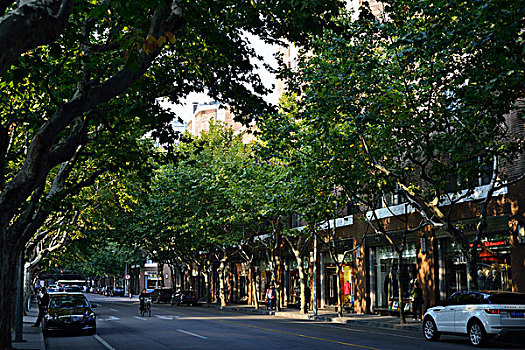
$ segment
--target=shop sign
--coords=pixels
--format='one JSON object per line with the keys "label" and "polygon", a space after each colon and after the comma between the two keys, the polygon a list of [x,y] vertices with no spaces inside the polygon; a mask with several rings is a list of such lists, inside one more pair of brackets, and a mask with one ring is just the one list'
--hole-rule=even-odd
{"label": "shop sign", "polygon": [[[508,246],[509,244],[508,240],[504,239],[505,240],[490,241],[486,241],[481,243],[481,246],[486,247],[493,247],[504,246]],[[472,243],[468,245],[471,247],[473,247],[473,243]]]}
{"label": "shop sign", "polygon": [[[394,251],[393,247],[389,245],[386,246],[378,247],[378,254],[380,259],[397,259],[398,255],[398,253]],[[417,251],[414,243],[410,244],[409,243],[403,252],[402,255],[404,258],[415,257],[417,256]]]}

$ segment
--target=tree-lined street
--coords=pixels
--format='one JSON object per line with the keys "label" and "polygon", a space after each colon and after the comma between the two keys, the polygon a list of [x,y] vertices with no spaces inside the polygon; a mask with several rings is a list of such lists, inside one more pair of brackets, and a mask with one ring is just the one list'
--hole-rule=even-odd
{"label": "tree-lined street", "polygon": [[[32,300],[45,300],[44,286],[56,291],[83,290],[99,305],[99,333],[92,337],[47,337],[48,348],[282,348],[463,348],[465,341],[446,337],[442,343],[424,343],[420,334],[283,319],[262,315],[248,316],[214,308],[180,308],[155,304],[153,318],[139,318],[134,302],[95,295],[164,293],[170,299],[183,294],[222,309],[239,302],[259,310],[271,296],[277,312],[295,309],[300,316],[332,309],[339,319],[345,314],[390,315],[403,327],[412,311],[414,320],[436,305],[467,305],[490,298],[484,290],[496,291],[525,306],[525,21],[524,0],[390,0],[386,1],[274,0],[0,0],[0,350],[10,350],[13,337],[21,343],[23,316]],[[446,328],[455,332],[474,328],[482,341],[487,333],[507,330],[507,325],[486,325],[471,317]],[[205,93],[213,101],[192,101],[192,114],[178,116],[175,106],[194,93]],[[519,305],[515,311],[480,309],[482,317],[509,317],[514,325],[525,317]],[[271,67],[251,39],[278,50],[276,67]],[[273,87],[259,75],[263,67],[279,82]],[[272,105],[265,97],[277,91],[280,104]],[[93,322],[90,309],[82,317],[82,322]]]}
{"label": "tree-lined street", "polygon": [[[467,338],[455,337],[444,337],[440,343],[429,343],[424,340],[420,332],[316,322],[302,319],[294,319],[221,310],[214,307],[175,307],[163,304],[154,304],[152,317],[140,317],[137,311],[137,302],[123,299],[118,301],[100,296],[90,296],[91,300],[99,305],[97,309],[97,323],[98,331],[96,336],[68,335],[51,336],[46,338],[46,345],[48,349],[154,349],[328,349],[400,349],[469,349]],[[517,349],[524,348],[512,343],[494,344],[489,347],[495,349]]]}

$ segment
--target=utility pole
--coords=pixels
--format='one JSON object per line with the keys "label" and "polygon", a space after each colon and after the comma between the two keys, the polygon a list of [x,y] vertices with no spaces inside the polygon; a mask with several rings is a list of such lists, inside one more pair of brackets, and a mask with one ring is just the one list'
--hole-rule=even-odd
{"label": "utility pole", "polygon": [[314,265],[313,266],[313,300],[312,304],[313,314],[315,316],[317,316],[318,312],[317,305],[317,236],[318,235],[314,234],[314,244],[313,261]]}
{"label": "utility pole", "polygon": [[128,286],[129,280],[127,279],[128,271],[128,263],[126,262],[125,266],[125,270],[124,277],[125,275],[124,284],[124,295],[127,296],[128,294]]}

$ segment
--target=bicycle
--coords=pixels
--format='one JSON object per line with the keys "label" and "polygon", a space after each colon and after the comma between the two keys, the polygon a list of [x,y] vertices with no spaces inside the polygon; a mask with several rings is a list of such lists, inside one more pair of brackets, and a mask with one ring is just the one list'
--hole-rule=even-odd
{"label": "bicycle", "polygon": [[152,307],[151,298],[145,298],[144,301],[144,306],[140,311],[141,316],[143,317],[147,315],[149,318],[151,315],[151,309]]}

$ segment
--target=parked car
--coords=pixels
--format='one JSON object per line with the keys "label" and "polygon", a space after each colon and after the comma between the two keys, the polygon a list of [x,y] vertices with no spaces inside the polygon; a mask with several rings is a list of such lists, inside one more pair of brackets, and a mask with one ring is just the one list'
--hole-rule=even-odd
{"label": "parked car", "polygon": [[111,296],[124,296],[124,288],[120,287],[113,287],[111,294]]}
{"label": "parked car", "polygon": [[426,339],[432,341],[438,341],[441,334],[467,335],[472,345],[477,346],[483,346],[489,337],[494,336],[500,337],[510,333],[519,332],[525,335],[525,293],[482,291],[484,292],[462,291],[453,294],[440,305],[428,309],[423,318],[423,334]]}
{"label": "parked car", "polygon": [[197,306],[199,305],[197,296],[195,292],[190,290],[178,290],[174,295],[172,301],[172,305],[181,305],[185,304],[188,305]]}
{"label": "parked car", "polygon": [[61,292],[60,291],[60,287],[56,285],[51,285],[47,287],[48,294],[49,293]]}
{"label": "parked car", "polygon": [[173,292],[172,288],[165,287],[167,288],[155,288],[152,294],[152,301],[158,303],[162,302],[166,303],[171,302],[173,294]]}
{"label": "parked car", "polygon": [[90,334],[96,334],[96,316],[92,308],[92,306],[84,295],[78,292],[66,293],[53,293],[49,295],[50,298],[47,311],[43,319],[42,330],[43,334],[48,336],[51,332],[64,331],[84,331]]}
{"label": "parked car", "polygon": [[72,286],[65,286],[64,288],[64,292],[83,292],[83,288],[79,286],[74,285]]}

